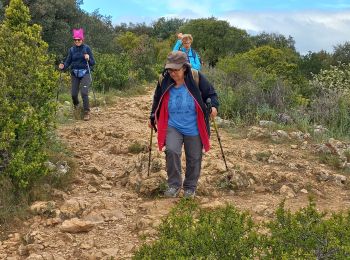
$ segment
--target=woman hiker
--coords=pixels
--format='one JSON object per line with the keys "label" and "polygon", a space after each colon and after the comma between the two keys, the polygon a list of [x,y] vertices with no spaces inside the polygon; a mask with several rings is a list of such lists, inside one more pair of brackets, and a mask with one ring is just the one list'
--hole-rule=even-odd
{"label": "woman hiker", "polygon": [[184,52],[187,56],[188,61],[191,65],[193,69],[200,70],[201,70],[201,63],[200,58],[197,52],[191,48],[191,45],[193,41],[193,38],[191,34],[184,34],[180,33],[177,35],[178,39],[173,47],[173,51],[177,51],[179,50]]}
{"label": "woman hiker", "polygon": [[66,59],[64,63],[59,64],[59,69],[63,70],[71,67],[71,92],[73,104],[75,109],[78,107],[79,103],[78,95],[80,90],[83,102],[84,114],[84,120],[89,120],[90,118],[89,114],[90,110],[89,103],[89,87],[91,83],[91,78],[89,74],[90,72],[87,63],[91,67],[96,64],[91,50],[89,46],[84,43],[84,32],[82,28],[78,29],[73,29],[73,36],[74,46],[70,48]]}
{"label": "woman hiker", "polygon": [[[187,59],[187,55],[181,51],[173,51],[168,54],[166,64],[161,78],[158,83],[154,94],[149,126],[158,128],[158,147],[160,151],[165,147],[167,173],[168,179],[168,187],[164,194],[167,197],[177,197],[182,186],[184,190],[184,197],[189,198],[194,197],[201,169],[202,153],[202,149],[208,151],[210,146],[209,141],[210,130],[209,125],[209,116],[214,117],[217,115],[217,109],[219,104],[216,92],[211,83],[207,80],[203,74],[197,71],[192,71]],[[185,177],[183,183],[181,173],[181,153],[183,144],[185,149],[186,163]],[[206,103],[209,97],[212,105],[212,110],[208,111]]]}

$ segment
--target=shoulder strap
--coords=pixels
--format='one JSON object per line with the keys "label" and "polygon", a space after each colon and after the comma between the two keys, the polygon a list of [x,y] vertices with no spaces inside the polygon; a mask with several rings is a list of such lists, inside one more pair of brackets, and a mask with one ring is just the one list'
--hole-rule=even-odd
{"label": "shoulder strap", "polygon": [[87,45],[84,44],[83,47],[83,54],[86,54],[87,52]]}
{"label": "shoulder strap", "polygon": [[70,52],[71,57],[73,54],[73,47],[74,49],[73,45],[69,50]]}
{"label": "shoulder strap", "polygon": [[164,78],[163,74],[161,73],[158,80],[160,87]]}
{"label": "shoulder strap", "polygon": [[199,89],[199,74],[198,70],[192,69],[191,68],[192,75],[196,84],[196,85]]}
{"label": "shoulder strap", "polygon": [[195,59],[197,54],[195,50],[192,48],[192,51],[193,59]]}

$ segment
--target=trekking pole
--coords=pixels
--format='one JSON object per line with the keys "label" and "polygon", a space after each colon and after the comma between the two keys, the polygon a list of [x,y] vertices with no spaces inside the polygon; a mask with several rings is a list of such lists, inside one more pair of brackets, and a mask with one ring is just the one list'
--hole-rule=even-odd
{"label": "trekking pole", "polygon": [[149,156],[148,160],[149,158],[148,163],[148,172],[147,176],[149,176],[150,172],[151,158],[152,145],[153,133],[153,129],[156,133],[157,131],[157,129],[155,125],[154,121],[151,120],[151,133],[149,147]]}
{"label": "trekking pole", "polygon": [[[57,89],[56,98],[56,104],[58,107],[58,103],[59,93],[63,84],[62,81],[62,70],[60,70],[59,81],[59,85]],[[57,109],[56,107],[55,114],[56,116],[57,110]]]}
{"label": "trekking pole", "polygon": [[147,176],[149,176],[150,172],[151,156],[152,147],[153,131],[153,127],[151,127],[151,133],[149,147],[149,151],[148,170]]}
{"label": "trekking pole", "polygon": [[95,107],[97,107],[97,103],[95,94],[93,86],[93,82],[90,68],[88,60],[86,58],[86,61],[88,69],[89,75],[90,75],[91,89],[93,93],[94,99]]}
{"label": "trekking pole", "polygon": [[[221,142],[221,138],[220,138],[217,126],[214,118],[211,118],[211,120],[213,123],[214,127],[217,137],[221,151],[222,157],[224,161],[226,169],[226,171],[228,171],[228,167],[226,161],[226,160],[222,146]],[[207,107],[209,112],[211,113],[212,109],[211,99],[209,97],[206,101]]]}

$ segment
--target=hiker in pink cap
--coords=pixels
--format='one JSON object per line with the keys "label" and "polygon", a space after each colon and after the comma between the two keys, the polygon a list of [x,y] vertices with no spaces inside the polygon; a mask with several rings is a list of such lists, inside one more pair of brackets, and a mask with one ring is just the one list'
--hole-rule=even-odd
{"label": "hiker in pink cap", "polygon": [[73,29],[73,36],[74,46],[69,49],[67,57],[63,63],[59,64],[59,70],[68,69],[70,66],[71,72],[71,92],[74,108],[77,109],[79,104],[78,94],[80,89],[83,102],[84,114],[84,120],[89,120],[90,118],[89,112],[90,112],[88,92],[89,94],[89,88],[91,84],[91,78],[89,74],[90,72],[88,66],[92,67],[95,63],[95,62],[91,49],[88,45],[84,44],[84,32],[82,28],[78,29]]}

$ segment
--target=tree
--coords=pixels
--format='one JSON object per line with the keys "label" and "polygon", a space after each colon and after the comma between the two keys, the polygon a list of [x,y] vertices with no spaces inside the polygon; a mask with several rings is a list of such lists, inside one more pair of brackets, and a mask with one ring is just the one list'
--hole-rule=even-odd
{"label": "tree", "polygon": [[[90,14],[84,13],[81,14],[81,18],[75,27],[79,28],[81,27],[85,29],[85,33],[86,41],[95,51],[102,53],[113,53],[116,47],[113,41],[115,35],[113,26],[111,21],[111,17],[101,15],[97,10]],[[68,38],[71,39],[71,36]]]}
{"label": "tree", "polygon": [[[56,61],[60,61],[66,56],[68,48],[72,45],[72,29],[81,27],[85,30],[86,42],[101,53],[112,52],[116,49],[113,44],[114,30],[110,17],[101,15],[97,10],[90,14],[81,10],[80,6],[83,2],[80,0],[62,0],[58,1],[54,0],[23,0],[28,6],[32,16],[31,24],[38,24],[42,26],[42,39],[48,43],[50,52],[56,55]],[[9,0],[1,0],[5,6],[8,4]]]}
{"label": "tree", "polygon": [[291,49],[295,51],[295,43],[294,39],[290,35],[287,39],[284,35],[274,33],[270,33],[262,32],[261,34],[254,36],[252,36],[252,40],[254,44],[256,47],[260,47],[266,45],[268,45],[272,47],[282,49],[287,48]]}
{"label": "tree", "polygon": [[141,35],[146,34],[146,35],[151,36],[153,32],[153,28],[152,27],[147,25],[144,23],[136,23],[136,24],[129,22],[129,26],[125,23],[121,23],[120,25],[116,25],[114,28],[114,30],[117,34],[124,33],[128,31],[133,33],[137,35]]}
{"label": "tree", "polygon": [[23,4],[22,0],[12,0],[5,12],[5,18],[0,27],[0,139],[0,172],[10,178],[14,186],[18,189],[23,189],[29,187],[40,176],[46,173],[46,169],[43,164],[46,159],[44,151],[45,144],[49,137],[50,130],[53,126],[55,105],[54,98],[54,93],[57,77],[50,62],[50,58],[47,52],[48,46],[41,38],[41,27],[35,24],[29,25],[30,19],[29,8]]}
{"label": "tree", "polygon": [[241,30],[235,27],[231,27],[227,21],[218,20],[215,18],[206,18],[204,19],[197,19],[191,20],[182,26],[179,30],[184,33],[190,33],[193,37],[193,48],[197,50],[203,59],[207,61],[211,66],[215,66],[219,58],[247,51],[253,46],[249,36],[245,30]]}
{"label": "tree", "polygon": [[176,18],[166,19],[162,17],[152,24],[153,30],[153,36],[157,38],[158,39],[166,39],[173,35],[175,35],[178,30],[184,23],[184,19],[180,19]]}
{"label": "tree", "polygon": [[297,80],[300,76],[298,70],[298,57],[292,50],[288,49],[283,50],[274,48],[269,46],[261,46],[263,47],[256,48],[244,53],[238,54],[232,57],[225,57],[218,63],[218,67],[227,73],[232,73],[239,69],[245,63],[244,67],[249,68],[250,73],[255,70],[262,70],[267,73],[281,78],[286,79],[293,81]]}
{"label": "tree", "polygon": [[300,62],[299,63],[299,67],[301,72],[306,78],[311,79],[314,74],[318,74],[321,70],[328,69],[330,66],[332,62],[332,55],[323,50],[322,50],[318,52],[309,52],[308,54],[301,56]]}
{"label": "tree", "polygon": [[348,64],[350,63],[350,41],[349,43],[348,41],[343,44],[340,44],[334,47],[333,60],[333,65],[338,65],[339,63]]}

